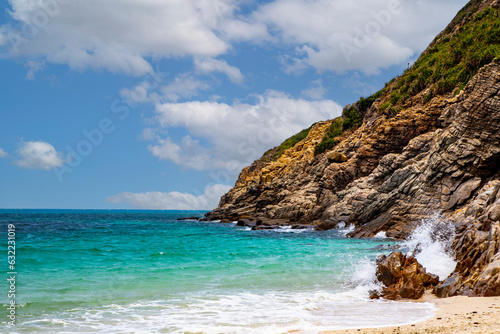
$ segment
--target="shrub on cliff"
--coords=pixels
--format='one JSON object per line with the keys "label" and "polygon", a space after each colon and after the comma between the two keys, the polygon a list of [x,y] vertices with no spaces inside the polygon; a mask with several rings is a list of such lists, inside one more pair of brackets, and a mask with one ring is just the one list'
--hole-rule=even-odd
{"label": "shrub on cliff", "polygon": [[486,8],[467,20],[463,25],[454,28],[448,27],[445,31],[445,35],[436,40],[422,55],[413,66],[404,73],[398,81],[396,88],[391,95],[390,102],[394,105],[429,88],[429,96],[425,97],[428,102],[432,97],[452,92],[457,88],[462,89],[466,84],[478,71],[482,67],[500,56],[500,14],[498,9]]}
{"label": "shrub on cliff", "polygon": [[324,136],[322,140],[315,148],[315,155],[323,153],[335,147],[339,141],[338,138],[346,131],[360,126],[363,122],[363,114],[372,106],[376,99],[380,98],[385,90],[385,88],[367,98],[360,97],[360,100],[350,107],[345,109],[341,118],[334,119]]}
{"label": "shrub on cliff", "polygon": [[[452,92],[456,95],[477,72],[480,68],[494,60],[500,58],[500,9],[488,7],[476,13],[481,1],[472,1],[462,10],[448,27],[435,40],[411,68],[407,69],[399,78],[388,83],[384,89],[367,98],[362,98],[344,111],[342,121],[334,120],[324,137],[321,143],[316,146],[314,154],[321,154],[335,147],[339,141],[339,137],[346,131],[362,124],[364,114],[373,104],[376,99],[383,97],[382,103],[377,107],[380,113],[391,117],[403,110],[402,106],[407,99],[429,89],[423,97],[423,102],[427,103],[435,96],[448,94]],[[390,91],[390,95],[385,93]]]}
{"label": "shrub on cliff", "polygon": [[270,160],[274,161],[280,158],[287,149],[291,148],[301,141],[306,138],[314,124],[310,128],[305,129],[291,137],[287,139],[280,145],[272,149],[267,151],[263,156],[265,161],[269,161]]}
{"label": "shrub on cliff", "polygon": [[342,124],[342,120],[340,117],[333,120],[332,123],[327,130],[322,142],[315,147],[315,156],[333,148],[338,142],[337,137],[341,136],[343,132]]}

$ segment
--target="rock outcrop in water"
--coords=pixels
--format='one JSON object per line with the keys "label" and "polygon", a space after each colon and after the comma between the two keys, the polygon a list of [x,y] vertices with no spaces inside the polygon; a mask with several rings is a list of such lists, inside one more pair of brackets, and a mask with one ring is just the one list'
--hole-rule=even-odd
{"label": "rock outcrop in water", "polygon": [[434,289],[438,296],[467,295],[500,295],[500,61],[500,14],[498,1],[476,1],[469,3],[427,49],[411,69],[386,85],[382,91],[345,108],[341,119],[319,122],[312,126],[305,138],[279,155],[273,150],[242,171],[233,189],[223,196],[218,208],[207,215],[207,219],[248,219],[260,221],[260,225],[269,226],[266,222],[280,220],[280,225],[311,224],[318,229],[330,229],[346,223],[356,225],[350,237],[371,237],[380,232],[397,239],[404,239],[426,218],[438,214],[455,223],[457,233],[453,245],[458,264],[454,273]]}
{"label": "rock outcrop in water", "polygon": [[372,299],[383,297],[383,298],[392,300],[407,299],[418,299],[422,297],[426,289],[432,288],[438,284],[439,280],[438,276],[427,273],[425,269],[417,261],[414,257],[406,256],[400,252],[396,252],[387,256],[383,255],[377,259],[377,266],[376,277],[384,286],[381,292],[374,292],[371,296]]}

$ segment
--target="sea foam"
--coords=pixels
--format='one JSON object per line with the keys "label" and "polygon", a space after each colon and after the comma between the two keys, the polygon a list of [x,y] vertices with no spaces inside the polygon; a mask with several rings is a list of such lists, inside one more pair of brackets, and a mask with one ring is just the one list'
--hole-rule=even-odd
{"label": "sea foam", "polygon": [[[181,296],[177,299],[150,301],[140,301],[125,305],[112,304],[97,308],[69,310],[70,315],[53,318],[45,318],[24,324],[31,332],[40,333],[48,330],[55,333],[77,331],[115,333],[129,332],[140,333],[169,333],[178,334],[190,332],[200,332],[210,334],[224,333],[245,334],[275,334],[293,331],[312,334],[327,330],[355,328],[380,327],[394,325],[401,325],[423,320],[433,315],[434,307],[428,303],[401,303],[363,300],[349,291],[340,292],[318,291],[287,293],[283,291],[270,291],[260,294],[253,293],[217,294],[198,294]],[[398,314],[398,318],[387,317],[387,314]]]}

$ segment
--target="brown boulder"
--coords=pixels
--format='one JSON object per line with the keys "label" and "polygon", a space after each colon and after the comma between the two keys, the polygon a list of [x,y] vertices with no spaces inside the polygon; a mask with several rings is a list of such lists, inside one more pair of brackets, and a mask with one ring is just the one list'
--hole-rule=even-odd
{"label": "brown boulder", "polygon": [[341,163],[349,161],[348,160],[348,159],[344,154],[337,152],[332,152],[327,155],[328,160],[331,162]]}
{"label": "brown boulder", "polygon": [[491,263],[488,265],[479,278],[474,288],[473,295],[478,296],[500,296],[500,253],[498,253],[493,259]]}
{"label": "brown boulder", "polygon": [[249,219],[239,219],[236,225],[236,226],[247,227],[254,227],[256,224],[253,220]]}
{"label": "brown boulder", "polygon": [[427,273],[425,269],[420,265],[414,257],[406,256],[399,252],[394,252],[388,256],[382,255],[377,260],[377,268],[376,275],[378,280],[383,283],[384,287],[381,293],[376,293],[372,294],[371,298],[377,298],[381,297],[392,300],[405,299],[420,299],[424,293],[425,289],[435,286],[439,282],[439,278],[435,275]]}

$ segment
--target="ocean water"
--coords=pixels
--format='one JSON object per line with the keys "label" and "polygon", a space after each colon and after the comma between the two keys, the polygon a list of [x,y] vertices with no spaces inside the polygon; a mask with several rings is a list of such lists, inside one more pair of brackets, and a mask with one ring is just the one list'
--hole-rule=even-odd
{"label": "ocean water", "polygon": [[252,231],[248,228],[211,222],[177,221],[179,217],[202,216],[204,212],[168,211],[70,210],[0,210],[0,243],[7,259],[8,224],[15,225],[16,248],[15,281],[16,326],[8,326],[9,289],[7,260],[2,262],[4,277],[0,285],[0,300],[3,306],[0,332],[19,333],[288,333],[316,333],[320,330],[401,325],[432,317],[434,305],[426,303],[406,303],[368,300],[369,291],[377,288],[374,278],[374,262],[377,256],[391,251],[376,246],[396,244],[382,235],[373,239],[345,239],[348,228],[323,232],[285,229],[266,231]]}

